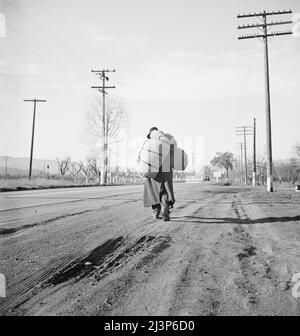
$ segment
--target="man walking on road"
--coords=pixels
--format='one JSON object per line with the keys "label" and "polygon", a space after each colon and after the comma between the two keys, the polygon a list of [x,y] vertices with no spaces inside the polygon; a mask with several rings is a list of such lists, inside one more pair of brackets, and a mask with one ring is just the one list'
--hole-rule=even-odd
{"label": "man walking on road", "polygon": [[[159,131],[157,127],[152,127],[149,132],[140,152],[138,161],[144,163],[150,171],[142,174],[145,178],[144,185],[144,207],[152,207],[153,213],[153,217],[156,219],[160,218],[160,213],[164,221],[170,221],[170,208],[172,208],[175,201],[173,185],[173,170],[170,158],[172,150],[172,145],[176,145],[175,139],[172,136]],[[154,165],[159,162],[157,169],[153,171],[153,167]]]}

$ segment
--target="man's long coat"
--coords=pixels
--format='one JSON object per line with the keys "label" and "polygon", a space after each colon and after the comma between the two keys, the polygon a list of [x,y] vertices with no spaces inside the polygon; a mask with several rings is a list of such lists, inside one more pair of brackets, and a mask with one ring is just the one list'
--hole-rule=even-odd
{"label": "man's long coat", "polygon": [[165,187],[165,189],[168,195],[168,199],[171,204],[175,202],[174,192],[173,185],[173,173],[171,172],[159,172],[155,178],[145,178],[144,187],[144,206],[147,207],[159,204],[161,201],[161,196],[162,188]]}

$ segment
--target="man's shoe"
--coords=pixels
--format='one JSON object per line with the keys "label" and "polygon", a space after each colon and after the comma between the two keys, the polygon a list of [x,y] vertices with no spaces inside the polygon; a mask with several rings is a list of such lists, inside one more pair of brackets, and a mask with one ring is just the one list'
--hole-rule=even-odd
{"label": "man's shoe", "polygon": [[153,210],[152,217],[155,219],[159,219],[160,211],[161,210]]}
{"label": "man's shoe", "polygon": [[168,214],[167,216],[163,216],[163,221],[170,221],[170,217]]}
{"label": "man's shoe", "polygon": [[162,208],[162,212],[163,220],[166,221],[170,221],[170,214],[169,207],[164,207]]}

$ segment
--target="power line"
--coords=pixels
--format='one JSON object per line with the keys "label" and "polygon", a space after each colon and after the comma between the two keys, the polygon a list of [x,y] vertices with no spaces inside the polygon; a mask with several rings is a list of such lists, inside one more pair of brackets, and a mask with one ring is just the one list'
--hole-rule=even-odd
{"label": "power line", "polygon": [[[86,50],[87,46],[87,45],[83,39],[79,39],[80,34],[81,36],[81,31],[77,29],[77,27],[71,23],[65,15],[62,15],[61,11],[57,10],[57,5],[55,8],[49,1],[46,0],[42,1],[37,1],[36,3],[40,8],[46,12],[47,16],[49,16],[49,8],[51,13],[52,10],[52,16],[60,26],[61,27],[63,27],[68,36],[67,40],[71,39],[73,43],[71,44],[74,45],[73,49],[76,48],[76,52],[78,51],[78,47],[82,49],[82,50]],[[74,54],[75,54],[77,58],[77,61],[81,62],[83,61],[89,64],[89,60],[86,56],[86,52],[80,54],[72,52],[72,58]],[[44,7],[45,4],[47,8]]]}
{"label": "power line", "polygon": [[[57,6],[55,7],[52,5],[50,1],[46,0],[45,0],[41,3],[42,2],[38,2],[40,6],[43,2],[43,5],[46,4],[48,8],[52,10],[52,11],[55,15],[56,19],[58,17],[60,17],[60,22],[62,22],[67,26],[69,27],[69,31],[72,32],[73,36],[76,38],[76,42],[78,39],[78,35],[80,35],[80,32],[75,25],[72,24],[66,16],[61,13],[62,12],[57,9]],[[74,33],[75,31],[77,34],[76,36]],[[59,23],[59,20],[58,21]]]}
{"label": "power line", "polygon": [[[58,42],[58,40],[54,39],[47,31],[44,27],[31,20],[27,15],[11,2],[7,0],[6,4],[7,4],[20,16],[31,26],[34,28],[34,32],[38,32],[41,36],[44,41],[46,36],[47,40],[47,41],[51,41],[53,46],[60,51],[67,55],[66,50],[66,45]],[[64,65],[65,70],[66,68],[69,72],[71,71],[71,67]],[[74,60],[74,54],[76,58],[77,57],[77,53],[72,53],[72,58],[70,59]]]}
{"label": "power line", "polygon": [[246,25],[238,26],[238,29],[249,29],[258,28],[263,32],[258,34],[243,35],[238,37],[238,39],[243,39],[262,38],[264,43],[265,75],[265,92],[266,100],[265,104],[266,114],[266,126],[267,148],[267,192],[273,192],[272,160],[272,143],[271,120],[270,93],[269,67],[268,46],[268,37],[287,35],[293,34],[291,30],[274,32],[268,33],[268,27],[272,26],[283,25],[291,23],[291,21],[275,21],[268,23],[267,21],[267,17],[277,15],[283,15],[292,14],[292,10],[283,10],[281,11],[265,11],[257,13],[239,14],[236,18],[251,18],[256,17],[262,20],[262,24],[258,24]]}
{"label": "power line", "polygon": [[16,38],[10,35],[10,39],[11,38],[27,47],[27,48],[31,48],[35,53],[39,55],[39,57],[46,59],[49,62],[55,67],[65,71],[65,70],[69,71],[64,66],[58,63],[51,57],[47,54],[42,52],[37,46],[28,39],[18,32],[8,24],[7,23],[8,30],[9,30],[19,38]]}
{"label": "power line", "polygon": [[[46,32],[48,42],[50,39],[54,48],[61,50],[67,58],[71,60],[82,66],[86,63],[90,63],[85,53],[78,53],[78,42],[80,42],[80,48],[86,51],[87,45],[83,45],[83,40],[78,41],[79,32],[75,26],[71,24],[69,20],[58,11],[48,2],[46,3],[48,10],[43,7],[46,4],[43,2],[36,2],[36,4],[42,12],[42,16],[46,12],[46,17],[50,19],[49,16],[49,9],[51,14],[51,23],[53,26],[53,17],[57,23],[60,27],[64,28],[68,35],[65,40],[69,43],[70,39],[72,43],[67,44],[72,47],[67,50],[65,43],[61,43],[56,39],[50,36],[43,25],[38,24],[34,21],[19,8],[16,4],[11,1],[7,0],[5,4],[15,11],[18,15],[24,19],[30,26],[34,28],[34,32],[43,33],[43,41]],[[63,73],[67,72],[68,73],[73,74],[74,67],[71,68],[69,64],[68,65],[61,63],[56,62],[53,58],[49,56],[49,52],[41,53],[41,49],[32,43],[32,41],[27,38],[14,29],[15,28],[10,27],[10,30],[20,37],[21,41],[10,36],[12,38],[18,42],[24,44],[27,48],[26,41],[29,45],[29,47],[33,48],[42,58],[51,59],[51,64],[63,71]],[[80,73],[80,77],[87,77]],[[78,31],[77,35],[73,32]],[[67,25],[69,29],[65,29]],[[65,25],[60,24],[63,22]],[[69,34],[70,32],[73,34]],[[57,19],[60,18],[61,20]]]}

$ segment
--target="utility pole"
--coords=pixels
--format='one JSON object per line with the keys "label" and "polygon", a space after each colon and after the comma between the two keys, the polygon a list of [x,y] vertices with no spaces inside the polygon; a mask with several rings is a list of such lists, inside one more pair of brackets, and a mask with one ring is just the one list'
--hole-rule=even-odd
{"label": "utility pole", "polygon": [[6,154],[5,161],[5,179],[7,179],[8,174],[8,170],[7,159],[8,159]]}
{"label": "utility pole", "polygon": [[105,106],[105,95],[107,94],[106,90],[115,88],[115,86],[105,86],[105,81],[109,81],[109,77],[105,74],[110,72],[114,72],[117,70],[110,70],[106,69],[108,70],[92,70],[92,72],[98,74],[102,80],[102,86],[92,86],[91,88],[95,89],[99,89],[97,90],[102,93],[102,104],[103,102],[102,110],[103,142],[102,150],[103,160],[103,168],[101,174],[101,184],[104,185],[107,183],[108,160],[108,129],[106,113]]}
{"label": "utility pole", "polygon": [[195,153],[192,154],[192,159],[193,171],[193,175],[195,178]]}
{"label": "utility pole", "polygon": [[249,135],[253,135],[252,130],[253,132],[253,128],[252,127],[242,126],[240,127],[236,127],[236,135],[239,136],[243,136],[244,140],[244,157],[245,175],[245,184],[247,185],[248,180],[248,176],[247,157],[247,136]]}
{"label": "utility pole", "polygon": [[242,184],[243,178],[243,143],[237,143],[238,147],[239,145],[240,153],[240,171],[241,177],[240,175],[241,182]]}
{"label": "utility pole", "polygon": [[244,18],[255,17],[259,19],[262,23],[242,25],[243,26],[238,26],[238,29],[247,29],[258,28],[261,32],[258,34],[246,35],[238,37],[239,40],[244,39],[259,38],[263,40],[264,46],[265,72],[265,95],[266,123],[266,131],[267,157],[267,192],[273,192],[272,160],[272,143],[271,120],[270,95],[269,66],[268,53],[268,37],[278,36],[283,35],[288,35],[292,34],[292,30],[286,31],[268,32],[268,27],[272,27],[278,25],[292,24],[294,22],[292,20],[286,21],[281,21],[267,22],[267,18],[268,16],[292,14],[292,10],[285,10],[283,11],[278,11],[268,12],[264,11],[259,13],[253,13],[238,15],[237,18]]}
{"label": "utility pole", "polygon": [[257,184],[257,176],[256,159],[256,118],[254,118],[253,135],[253,180],[252,180],[254,188]]}
{"label": "utility pole", "polygon": [[32,174],[32,168],[33,152],[34,140],[35,124],[36,108],[36,104],[42,102],[47,102],[47,100],[32,99],[30,100],[24,100],[24,102],[33,102],[34,104],[33,120],[32,131],[31,147],[30,158],[29,175],[29,180],[31,180]]}
{"label": "utility pole", "polygon": [[246,130],[245,125],[243,129],[244,137],[244,153],[245,157],[244,155],[245,169],[245,182],[247,185],[248,178],[247,161],[247,151],[246,136]]}

